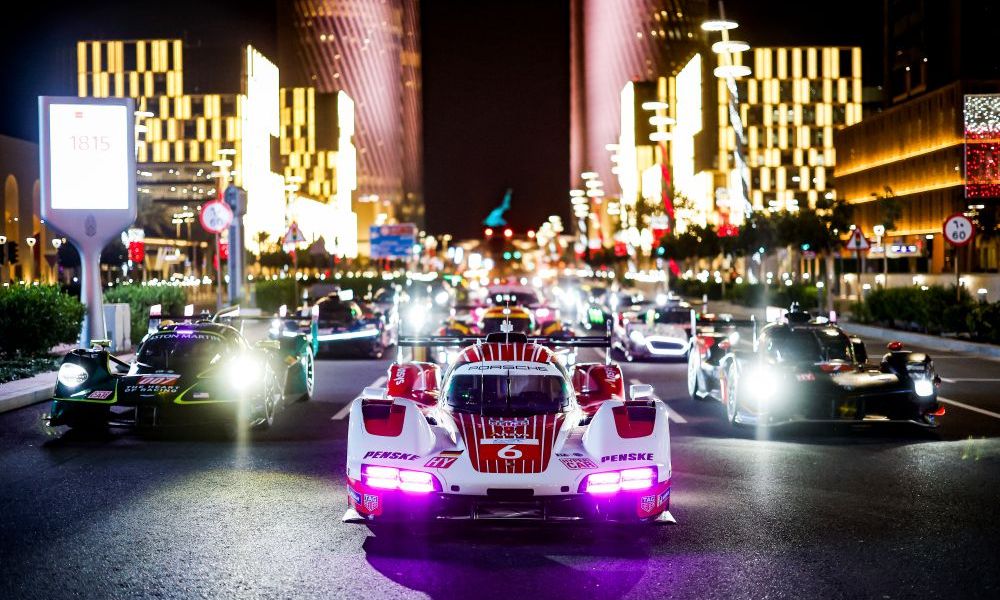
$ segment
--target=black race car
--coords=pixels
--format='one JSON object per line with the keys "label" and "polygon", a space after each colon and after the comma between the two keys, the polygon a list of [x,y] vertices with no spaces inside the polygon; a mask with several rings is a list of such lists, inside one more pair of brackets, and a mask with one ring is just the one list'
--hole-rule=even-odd
{"label": "black race car", "polygon": [[316,302],[313,308],[317,319],[317,334],[316,338],[320,352],[351,354],[359,354],[372,358],[381,358],[387,348],[395,344],[397,328],[386,315],[373,306],[355,302],[351,291],[345,290],[325,296]]}
{"label": "black race car", "polygon": [[222,424],[227,426],[265,428],[272,424],[276,413],[290,401],[309,399],[314,389],[314,367],[311,334],[282,331],[279,339],[263,339],[251,345],[237,327],[242,324],[228,319],[233,324],[187,317],[188,322],[158,321],[141,343],[132,362],[124,362],[109,353],[105,345],[98,341],[92,348],[74,350],[65,357],[59,371],[49,421],[50,426],[68,426],[72,428],[103,428],[110,425],[143,428],[177,425],[185,426]]}
{"label": "black race car", "polygon": [[862,422],[898,422],[934,427],[945,411],[937,401],[937,389],[940,382],[930,357],[923,353],[904,350],[899,342],[889,344],[889,350],[877,365],[869,365],[865,344],[821,317],[816,319],[803,312],[789,312],[783,322],[768,324],[757,337],[755,322],[692,315],[692,327],[697,333],[688,363],[688,392],[695,398],[715,398],[724,404],[728,421],[734,424],[769,426],[805,421]]}

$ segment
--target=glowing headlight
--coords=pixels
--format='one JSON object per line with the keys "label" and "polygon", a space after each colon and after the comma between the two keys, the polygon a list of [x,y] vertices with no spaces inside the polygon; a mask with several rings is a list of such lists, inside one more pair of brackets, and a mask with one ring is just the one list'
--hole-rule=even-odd
{"label": "glowing headlight", "polygon": [[75,387],[80,385],[88,379],[89,375],[86,369],[75,363],[63,363],[58,372],[57,378],[60,383],[67,387]]}
{"label": "glowing headlight", "polygon": [[407,319],[412,326],[415,332],[422,329],[424,325],[426,316],[426,310],[424,307],[414,306],[407,312]]}
{"label": "glowing headlight", "polygon": [[233,387],[239,390],[244,390],[259,381],[262,374],[259,362],[246,355],[234,358],[226,367],[226,376]]}
{"label": "glowing headlight", "polygon": [[637,330],[634,330],[629,333],[629,338],[635,343],[640,345],[644,343],[644,336],[642,332]]}
{"label": "glowing headlight", "polygon": [[917,395],[924,398],[932,396],[935,392],[933,382],[927,379],[916,379],[914,382],[914,390]]}
{"label": "glowing headlight", "polygon": [[449,294],[444,290],[438,292],[435,296],[435,302],[439,305],[444,305],[448,303],[449,298]]}
{"label": "glowing headlight", "polygon": [[780,383],[778,379],[773,372],[763,369],[758,369],[747,374],[743,387],[751,398],[762,400],[766,399],[774,395]]}

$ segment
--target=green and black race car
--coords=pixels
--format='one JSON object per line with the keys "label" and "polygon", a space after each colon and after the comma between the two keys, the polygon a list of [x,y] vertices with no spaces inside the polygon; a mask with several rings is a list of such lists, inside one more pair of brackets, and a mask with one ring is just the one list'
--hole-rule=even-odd
{"label": "green and black race car", "polygon": [[78,349],[68,354],[60,368],[49,420],[49,425],[76,428],[103,428],[109,426],[130,426],[143,429],[175,425],[185,426],[208,425],[244,426],[265,429],[273,423],[275,416],[287,403],[311,398],[314,386],[314,333],[310,330],[299,333],[296,326],[282,327],[284,319],[258,320],[265,331],[270,322],[270,335],[251,345],[242,332],[247,321],[231,316],[191,322],[152,321],[151,331],[140,344],[133,362],[120,361],[99,343],[90,349]]}

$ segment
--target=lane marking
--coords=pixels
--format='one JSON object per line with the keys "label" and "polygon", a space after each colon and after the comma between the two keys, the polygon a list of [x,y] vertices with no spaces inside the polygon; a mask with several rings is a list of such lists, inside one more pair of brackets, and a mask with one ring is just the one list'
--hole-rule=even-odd
{"label": "lane marking", "polygon": [[1000,382],[1000,378],[949,378],[941,377],[942,381],[949,383],[964,382]]}
{"label": "lane marking", "polygon": [[[350,413],[353,403],[356,398],[354,398],[342,407],[330,420],[344,420]],[[388,376],[381,376],[365,387],[377,387],[383,384],[386,380]]]}
{"label": "lane marking", "polygon": [[967,404],[938,396],[937,401],[976,412],[995,418],[1000,419],[1000,413],[994,412]]}
{"label": "lane marking", "polygon": [[[653,399],[661,402],[666,406],[669,420],[679,424],[686,424],[687,420],[673,409],[657,395],[654,393],[652,396]],[[642,381],[633,377],[632,382],[636,384],[643,385]]]}

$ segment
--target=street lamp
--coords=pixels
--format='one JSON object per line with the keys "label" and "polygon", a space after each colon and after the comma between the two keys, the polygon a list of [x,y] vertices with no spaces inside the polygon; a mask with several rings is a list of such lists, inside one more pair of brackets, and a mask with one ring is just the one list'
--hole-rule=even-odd
{"label": "street lamp", "polygon": [[883,256],[883,278],[882,282],[883,288],[888,288],[887,281],[887,247],[883,240],[886,230],[885,226],[881,224],[878,224],[873,227],[873,231],[876,237],[876,244],[881,248]]}

